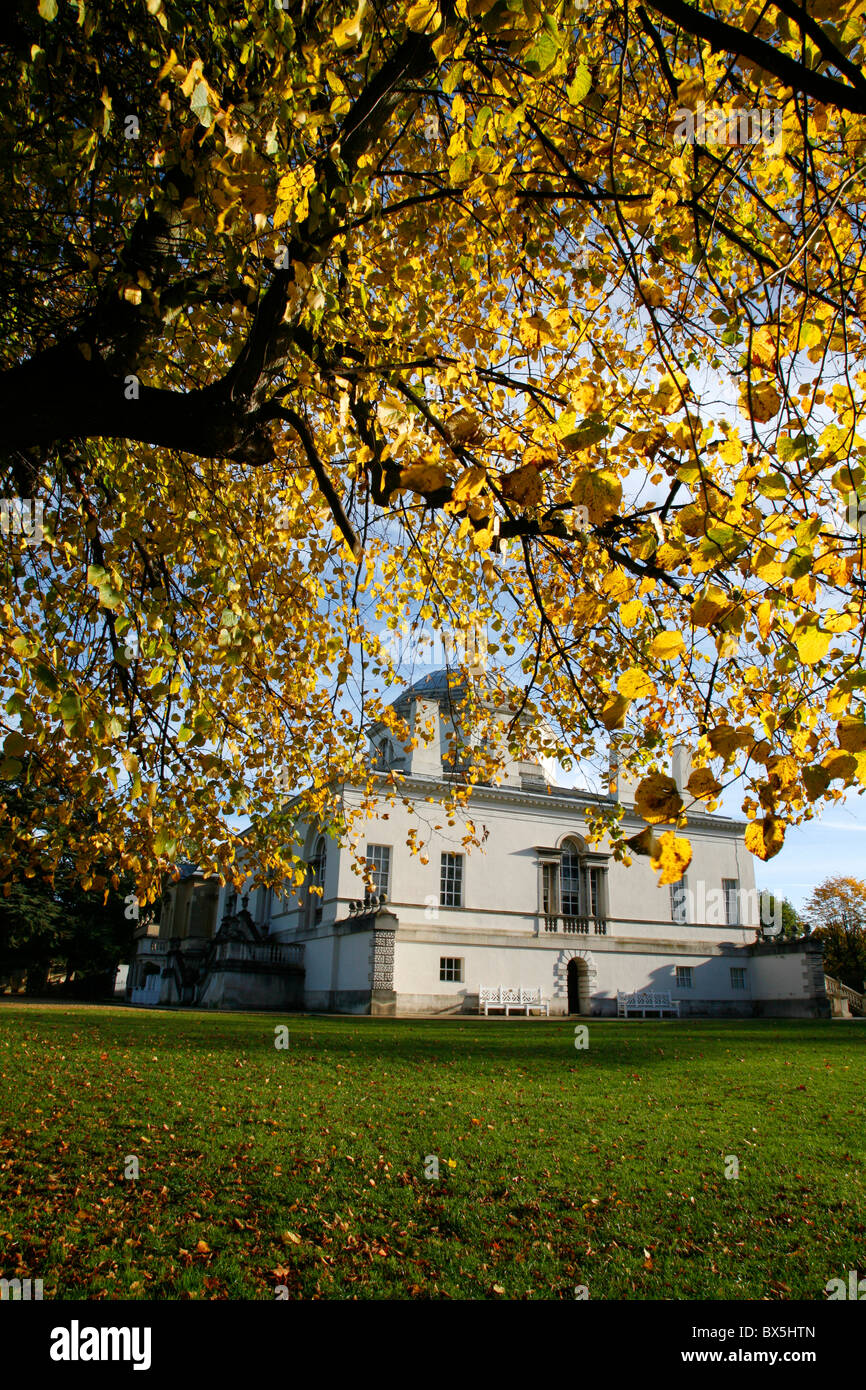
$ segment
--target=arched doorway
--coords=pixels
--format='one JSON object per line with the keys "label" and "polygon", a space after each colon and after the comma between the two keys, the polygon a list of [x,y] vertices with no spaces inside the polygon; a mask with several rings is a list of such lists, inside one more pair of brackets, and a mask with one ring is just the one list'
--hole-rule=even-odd
{"label": "arched doorway", "polygon": [[590,999],[587,961],[580,957],[574,957],[568,961],[566,974],[568,1014],[584,1015],[590,1013]]}

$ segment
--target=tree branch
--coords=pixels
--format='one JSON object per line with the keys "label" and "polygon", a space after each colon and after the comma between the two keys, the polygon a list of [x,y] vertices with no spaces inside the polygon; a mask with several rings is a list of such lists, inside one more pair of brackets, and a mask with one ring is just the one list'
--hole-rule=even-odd
{"label": "tree branch", "polygon": [[785,85],[822,103],[859,114],[866,114],[866,90],[840,83],[808,68],[802,63],[777,50],[770,44],[710,15],[702,13],[680,0],[646,0],[646,7],[661,14],[670,22],[694,37],[707,41],[713,51],[734,53],[771,73]]}

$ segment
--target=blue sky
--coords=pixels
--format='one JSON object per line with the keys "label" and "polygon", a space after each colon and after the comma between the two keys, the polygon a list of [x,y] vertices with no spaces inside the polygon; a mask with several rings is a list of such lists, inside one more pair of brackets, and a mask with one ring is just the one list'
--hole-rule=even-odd
{"label": "blue sky", "polygon": [[[756,883],[759,888],[766,888],[785,897],[797,908],[801,907],[813,889],[826,878],[835,875],[846,875],[866,879],[866,799],[851,791],[846,799],[824,809],[823,815],[801,826],[788,829],[783,850],[768,863],[755,862]],[[728,808],[733,815],[742,816],[735,801]]]}

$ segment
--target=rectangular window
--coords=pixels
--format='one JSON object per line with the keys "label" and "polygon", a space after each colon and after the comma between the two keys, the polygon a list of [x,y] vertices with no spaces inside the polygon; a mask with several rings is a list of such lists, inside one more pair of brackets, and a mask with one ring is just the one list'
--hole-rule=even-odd
{"label": "rectangular window", "polygon": [[676,966],[676,987],[679,989],[688,989],[692,988],[693,980],[693,971],[692,967],[684,966]]}
{"label": "rectangular window", "polygon": [[733,990],[745,990],[746,984],[746,972],[745,968],[736,968],[732,967],[730,970],[731,980],[731,986]]}
{"label": "rectangular window", "polygon": [[376,896],[383,895],[388,896],[390,888],[390,876],[391,846],[368,844],[366,851],[367,868],[373,884],[372,894]]}
{"label": "rectangular window", "polygon": [[727,925],[739,925],[739,881],[734,879],[723,879],[722,884],[725,906],[725,919]]}
{"label": "rectangular window", "polygon": [[670,884],[671,917],[672,921],[678,923],[687,923],[688,919],[687,906],[687,894],[685,878],[680,883]]}
{"label": "rectangular window", "polygon": [[463,958],[440,958],[440,981],[451,982],[463,982]]}
{"label": "rectangular window", "polygon": [[441,856],[440,877],[440,905],[444,907],[461,907],[463,903],[463,854],[443,852]]}
{"label": "rectangular window", "polygon": [[590,867],[587,872],[588,898],[589,915],[597,919],[600,915],[601,891],[601,869]]}
{"label": "rectangular window", "polygon": [[559,867],[557,863],[542,862],[542,887],[543,911],[545,915],[556,915],[558,911],[558,890]]}
{"label": "rectangular window", "polygon": [[570,851],[563,854],[561,862],[561,892],[562,912],[564,916],[576,917],[581,915],[580,869],[579,859],[576,852]]}

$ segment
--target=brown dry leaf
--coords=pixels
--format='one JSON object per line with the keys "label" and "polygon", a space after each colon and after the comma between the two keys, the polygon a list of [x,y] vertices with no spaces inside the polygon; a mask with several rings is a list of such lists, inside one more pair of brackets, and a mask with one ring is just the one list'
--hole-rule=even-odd
{"label": "brown dry leaf", "polygon": [[502,476],[500,487],[506,497],[522,506],[536,506],[543,498],[543,486],[537,467],[531,463],[525,463],[509,473]]}
{"label": "brown dry leaf", "polygon": [[636,854],[657,858],[659,851],[659,840],[650,826],[646,826],[642,831],[626,840],[626,845]]}
{"label": "brown dry leaf", "polygon": [[719,795],[723,788],[709,768],[698,768],[693,771],[688,779],[687,786],[690,793],[699,800],[708,800]]}
{"label": "brown dry leaf", "polygon": [[635,792],[635,809],[644,819],[652,824],[665,823],[675,819],[683,807],[683,802],[674,779],[657,771],[642,779]]}
{"label": "brown dry leaf", "polygon": [[767,423],[780,411],[782,400],[776,388],[771,381],[759,382],[753,381],[749,390],[748,383],[744,383],[740,392],[740,410],[757,423]]}

